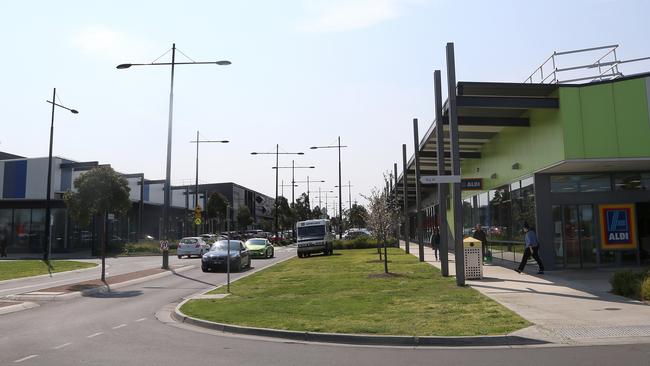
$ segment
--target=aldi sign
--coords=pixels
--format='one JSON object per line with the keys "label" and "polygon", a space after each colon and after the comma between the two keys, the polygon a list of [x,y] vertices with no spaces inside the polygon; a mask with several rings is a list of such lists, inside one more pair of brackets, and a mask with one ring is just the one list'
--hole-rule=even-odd
{"label": "aldi sign", "polygon": [[483,180],[480,178],[469,178],[467,179],[462,179],[461,182],[461,189],[464,190],[482,190],[483,188]]}
{"label": "aldi sign", "polygon": [[600,212],[601,230],[602,244],[601,246],[603,250],[627,250],[637,248],[636,235],[635,208],[634,204],[617,204],[612,205],[599,205]]}

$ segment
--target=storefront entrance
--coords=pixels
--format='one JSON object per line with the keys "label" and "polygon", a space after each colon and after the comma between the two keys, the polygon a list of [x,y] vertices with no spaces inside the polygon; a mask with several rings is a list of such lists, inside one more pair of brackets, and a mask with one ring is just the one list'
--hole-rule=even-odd
{"label": "storefront entrance", "polygon": [[586,268],[595,267],[598,261],[596,241],[594,240],[595,230],[594,210],[592,205],[560,205],[551,207],[553,211],[554,231],[554,243],[556,262],[556,267],[573,268]]}

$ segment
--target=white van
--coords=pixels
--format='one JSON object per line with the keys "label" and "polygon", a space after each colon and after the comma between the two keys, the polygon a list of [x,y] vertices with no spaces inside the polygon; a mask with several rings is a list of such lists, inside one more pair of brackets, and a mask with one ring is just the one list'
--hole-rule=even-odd
{"label": "white van", "polygon": [[320,219],[318,220],[313,220],[301,221],[296,224],[297,234],[297,251],[298,257],[302,258],[310,255],[313,253],[322,253],[325,255],[329,255],[333,254],[333,242],[335,237],[332,231],[330,220]]}

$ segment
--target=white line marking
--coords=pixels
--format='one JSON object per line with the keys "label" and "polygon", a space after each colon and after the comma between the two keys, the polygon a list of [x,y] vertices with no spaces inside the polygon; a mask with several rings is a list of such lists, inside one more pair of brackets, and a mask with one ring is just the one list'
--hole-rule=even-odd
{"label": "white line marking", "polygon": [[18,363],[34,358],[40,356],[38,355],[35,354],[28,356],[14,361],[14,363]]}
{"label": "white line marking", "polygon": [[72,344],[71,342],[67,342],[69,343],[62,344],[58,346],[52,348],[55,350],[57,350],[68,346]]}
{"label": "white line marking", "polygon": [[116,329],[122,328],[127,326],[127,324],[121,324],[119,325],[111,328],[115,330]]}
{"label": "white line marking", "polygon": [[93,338],[95,337],[103,334],[103,332],[99,332],[92,334],[86,337],[89,338]]}
{"label": "white line marking", "polygon": [[140,322],[145,320],[148,318],[142,318],[135,320],[135,322]]}

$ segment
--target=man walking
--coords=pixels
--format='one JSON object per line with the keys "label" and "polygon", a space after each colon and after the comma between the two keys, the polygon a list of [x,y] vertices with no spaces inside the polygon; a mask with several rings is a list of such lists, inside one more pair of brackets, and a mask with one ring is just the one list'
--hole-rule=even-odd
{"label": "man walking", "polygon": [[439,229],[438,227],[434,227],[430,239],[430,243],[434,252],[436,262],[437,260],[438,262],[438,253],[440,242],[440,234]]}
{"label": "man walking", "polygon": [[524,254],[521,262],[518,268],[513,269],[518,273],[522,273],[526,264],[528,260],[531,256],[534,258],[538,265],[539,269],[537,273],[540,274],[544,274],[544,267],[541,259],[538,254],[539,246],[539,242],[535,231],[530,229],[528,223],[524,223],[523,228],[525,235],[525,245]]}
{"label": "man walking", "polygon": [[476,224],[474,231],[472,235],[473,238],[481,241],[482,245],[482,261],[485,257],[486,250],[488,243],[486,235],[486,234],[482,229],[481,224]]}

